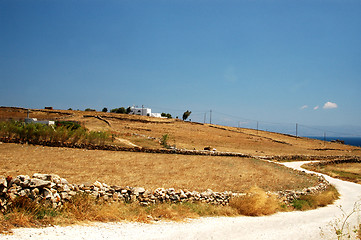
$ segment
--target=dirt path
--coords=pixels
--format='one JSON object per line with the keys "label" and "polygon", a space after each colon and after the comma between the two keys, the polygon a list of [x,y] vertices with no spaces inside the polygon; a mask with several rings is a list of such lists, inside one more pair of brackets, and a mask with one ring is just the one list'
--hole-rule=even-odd
{"label": "dirt path", "polygon": [[[304,212],[296,212],[278,213],[271,216],[261,217],[235,217],[203,218],[190,221],[186,223],[162,222],[154,224],[126,223],[98,223],[88,226],[51,227],[42,229],[16,229],[13,236],[4,236],[0,235],[0,239],[108,239],[216,239],[315,239],[337,239],[334,228],[339,228],[342,223],[338,222],[344,219],[343,214],[339,207],[341,205],[345,212],[349,213],[353,210],[355,202],[360,201],[361,197],[361,185],[340,180],[325,176],[328,181],[335,185],[341,194],[341,198],[334,204],[326,207]],[[357,224],[360,216],[354,215],[347,221],[351,224],[351,228]],[[302,162],[285,163],[285,165],[292,168],[301,169]],[[355,235],[350,239],[355,239]],[[346,228],[343,232],[347,232]]]}
{"label": "dirt path", "polygon": [[140,147],[135,144],[126,139],[121,139],[123,138],[116,137],[115,139],[120,142],[128,146],[135,147]]}

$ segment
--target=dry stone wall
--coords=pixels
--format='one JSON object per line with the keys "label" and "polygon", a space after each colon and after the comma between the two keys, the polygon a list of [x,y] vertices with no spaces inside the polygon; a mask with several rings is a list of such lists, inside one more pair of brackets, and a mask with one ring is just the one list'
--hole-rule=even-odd
{"label": "dry stone wall", "polygon": [[310,174],[310,175],[317,176],[318,180],[318,184],[315,186],[310,187],[302,189],[303,190],[291,190],[279,191],[277,192],[278,198],[282,200],[286,205],[288,205],[294,200],[300,198],[300,197],[305,195],[316,194],[318,193],[326,190],[330,184],[323,176],[318,175],[314,174]]}
{"label": "dry stone wall", "polygon": [[[43,174],[35,173],[32,177],[25,175],[20,175],[15,178],[0,176],[0,208],[1,212],[5,212],[11,205],[13,201],[18,197],[27,197],[35,202],[40,203],[45,200],[51,203],[54,208],[60,207],[65,202],[70,200],[75,195],[83,193],[89,194],[98,199],[109,201],[137,202],[145,207],[146,205],[167,202],[176,203],[188,201],[191,202],[200,202],[218,205],[228,205],[230,198],[236,196],[245,195],[241,193],[223,192],[215,192],[209,189],[207,191],[201,192],[170,188],[166,189],[162,188],[158,188],[153,191],[145,189],[141,187],[130,187],[110,186],[104,183],[97,181],[91,184],[71,184],[65,179],[53,174]],[[273,194],[277,194],[280,199],[287,204],[293,201],[294,199],[306,194],[313,194],[325,190],[329,184],[323,177],[319,177],[319,182],[317,186],[307,188],[300,191],[281,191]]]}
{"label": "dry stone wall", "polygon": [[[71,184],[65,179],[53,174],[40,174],[36,173],[32,177],[25,175],[20,175],[15,178],[0,176],[0,209],[3,213],[17,196],[25,196],[37,202],[47,200],[51,202],[54,208],[61,206],[65,201],[69,201],[75,195],[81,193],[86,193],[107,201],[117,201],[132,202],[137,201],[142,205],[146,205],[165,202],[174,202],[174,203],[186,201],[197,202],[202,202],[214,204],[227,205],[231,197],[242,195],[242,193],[222,192],[214,192],[210,189],[204,192],[200,192],[169,188],[170,189],[158,188],[154,191],[145,189],[141,187],[129,187],[111,186],[97,181],[92,184]],[[102,150],[123,151],[172,154],[197,155],[227,156],[242,157],[252,157],[239,153],[233,153],[209,151],[184,150],[180,149],[149,149],[134,147],[130,148],[111,145],[77,144],[60,142],[40,141],[30,141],[29,144],[40,145],[54,147],[64,147]],[[293,190],[280,191],[272,194],[276,194],[284,203],[289,204],[294,200],[303,195],[312,194],[323,191],[330,185],[322,176],[319,176],[318,185],[297,191]],[[23,143],[20,139],[0,138],[0,142],[13,143]],[[290,157],[276,156],[271,160],[292,159],[299,159],[299,156]],[[306,160],[318,159],[321,157],[311,156]],[[322,159],[334,159],[334,156],[327,156]],[[360,158],[355,158],[355,161],[360,161]],[[265,160],[270,158],[261,158]]]}
{"label": "dry stone wall", "polygon": [[316,166],[322,166],[335,164],[350,163],[361,163],[361,158],[357,157],[351,157],[353,158],[345,159],[335,159],[327,161],[323,161],[317,162],[309,163],[309,165]]}
{"label": "dry stone wall", "polygon": [[275,156],[257,157],[257,158],[265,160],[278,161],[312,161],[316,160],[321,162],[319,163],[323,163],[325,161],[329,162],[330,161],[361,161],[361,157],[355,156],[348,156],[338,155],[340,156],[334,155],[291,155],[281,156],[277,155]]}
{"label": "dry stone wall", "polygon": [[141,187],[130,187],[110,186],[104,183],[97,181],[91,184],[71,184],[65,179],[53,174],[43,174],[35,173],[32,177],[25,175],[20,175],[15,178],[0,176],[0,208],[2,212],[5,212],[15,198],[22,196],[27,197],[39,203],[45,200],[50,201],[54,208],[61,206],[65,201],[69,201],[75,195],[81,193],[89,194],[98,199],[109,201],[138,202],[142,205],[146,205],[165,202],[171,202],[176,203],[185,201],[210,203],[220,205],[227,205],[230,197],[232,196],[232,192],[224,192],[220,193],[209,190],[202,192],[183,190],[177,190],[173,188],[166,189],[162,188],[158,188],[153,191],[145,189]]}

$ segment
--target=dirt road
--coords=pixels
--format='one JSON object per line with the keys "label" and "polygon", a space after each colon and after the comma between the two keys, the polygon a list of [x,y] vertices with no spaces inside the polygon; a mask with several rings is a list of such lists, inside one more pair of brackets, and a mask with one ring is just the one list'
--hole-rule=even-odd
{"label": "dirt road", "polygon": [[[259,217],[235,217],[203,218],[190,221],[186,223],[162,222],[154,224],[126,223],[98,223],[88,226],[51,227],[40,229],[16,229],[13,236],[8,236],[0,235],[0,239],[100,239],[209,239],[293,239],[337,239],[334,228],[339,229],[345,219],[342,212],[338,206],[341,206],[345,213],[351,213],[356,202],[361,200],[361,185],[340,180],[325,176],[327,180],[337,187],[342,197],[334,204],[326,207],[304,212],[294,212],[278,213],[271,216]],[[350,239],[355,239],[355,234],[351,231],[360,221],[360,213],[351,215],[348,221],[350,224],[349,228],[345,228],[343,232],[346,233],[350,231],[353,235]],[[291,162],[284,165],[297,169],[300,169],[302,162]]]}

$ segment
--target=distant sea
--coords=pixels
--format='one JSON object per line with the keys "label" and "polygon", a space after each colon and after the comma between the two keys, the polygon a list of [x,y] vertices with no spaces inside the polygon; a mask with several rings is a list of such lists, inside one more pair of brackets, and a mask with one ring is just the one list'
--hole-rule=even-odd
{"label": "distant sea", "polygon": [[[326,137],[326,141],[338,140],[342,140],[346,143],[345,144],[354,146],[361,147],[361,137]],[[321,140],[325,140],[324,137],[306,136],[309,138],[311,138]]]}

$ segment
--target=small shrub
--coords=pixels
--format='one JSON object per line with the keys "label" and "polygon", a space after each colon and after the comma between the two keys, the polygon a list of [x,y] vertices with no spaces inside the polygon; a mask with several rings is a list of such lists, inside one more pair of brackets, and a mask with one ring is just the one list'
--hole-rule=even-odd
{"label": "small shrub", "polygon": [[310,209],[312,205],[310,202],[310,201],[299,199],[295,199],[292,203],[291,205],[297,210],[303,210]]}
{"label": "small shrub", "polygon": [[357,201],[356,203],[355,201],[352,211],[348,212],[345,212],[342,207],[343,206],[339,206],[339,207],[343,214],[342,213],[342,218],[339,218],[334,221],[333,226],[336,235],[338,240],[347,239],[361,239],[361,223],[360,225],[358,220],[358,226],[351,226],[349,220],[351,216],[356,214],[357,215],[357,219],[359,220],[360,214],[360,206],[361,206],[359,201]]}
{"label": "small shrub", "polygon": [[51,220],[59,215],[59,212],[57,210],[53,209],[50,203],[46,201],[42,201],[41,203],[37,203],[27,197],[16,197],[12,202],[9,208],[6,213],[4,213],[3,217],[0,221],[0,225],[4,226],[0,230],[0,232],[9,232],[12,227],[35,227],[44,226],[53,221]]}
{"label": "small shrub", "polygon": [[256,186],[246,192],[246,195],[231,198],[229,205],[234,208],[237,209],[238,213],[243,215],[250,216],[254,216],[269,215],[275,213],[280,207],[280,203],[277,199],[275,195],[271,195],[267,194],[264,190]]}
{"label": "small shrub", "polygon": [[99,132],[93,131],[89,132],[77,122],[69,121],[57,121],[55,127],[37,123],[32,123],[26,124],[19,122],[11,121],[13,122],[0,122],[0,136],[12,138],[17,138],[23,141],[42,140],[54,142],[72,142],[73,144],[78,142],[104,145],[106,141],[111,140],[109,133],[105,132]]}
{"label": "small shrub", "polygon": [[74,196],[71,200],[71,201],[65,203],[62,210],[67,217],[75,219],[79,221],[89,220],[93,220],[94,216],[93,217],[95,210],[96,212],[96,198],[88,194],[82,193],[84,194],[78,194]]}
{"label": "small shrub", "polygon": [[164,134],[161,139],[161,145],[166,148],[169,148],[168,142],[169,136],[168,134]]}
{"label": "small shrub", "polygon": [[172,118],[172,115],[169,113],[161,113],[161,116],[164,117],[168,118]]}
{"label": "small shrub", "polygon": [[226,206],[216,205],[204,203],[200,203],[184,202],[183,205],[187,207],[193,212],[199,216],[234,216],[238,215],[238,211],[234,208],[230,206]]}
{"label": "small shrub", "polygon": [[97,144],[104,145],[107,139],[109,139],[109,134],[106,132],[90,131],[88,135],[87,134],[87,139],[88,143],[95,144]]}
{"label": "small shrub", "polygon": [[176,204],[164,203],[162,204],[161,204],[150,206],[146,208],[146,212],[153,217],[159,219],[161,218],[169,220],[178,221],[182,220],[188,217],[198,217],[197,213],[192,212],[190,208],[185,205],[181,204]]}
{"label": "small shrub", "polygon": [[63,126],[70,130],[75,130],[81,128],[81,124],[79,122],[71,121],[56,121],[55,124],[58,128],[59,127]]}
{"label": "small shrub", "polygon": [[325,191],[315,194],[302,196],[299,198],[294,200],[291,204],[296,210],[300,210],[302,211],[307,210],[314,209],[318,207],[323,207],[329,204],[332,204],[335,200],[339,198],[339,194],[337,190],[334,186],[330,185]]}
{"label": "small shrub", "polygon": [[119,108],[111,109],[110,112],[113,113],[127,114],[131,111],[128,112],[128,109],[123,108],[125,107],[121,107]]}
{"label": "small shrub", "polygon": [[79,128],[73,131],[72,132],[71,137],[70,135],[71,141],[73,144],[79,142],[83,142],[84,144],[86,137],[86,130],[83,128]]}

